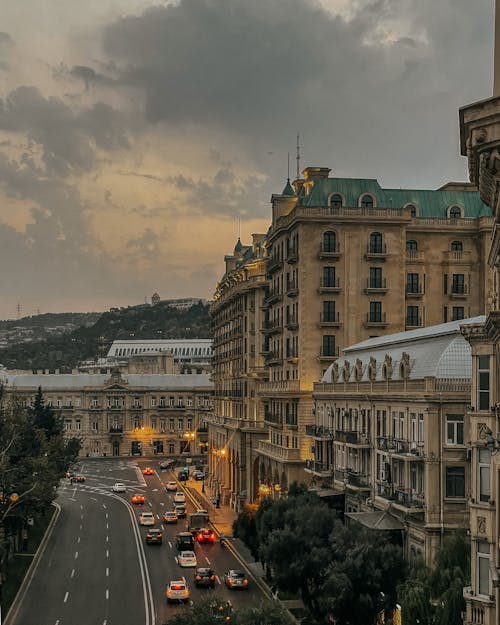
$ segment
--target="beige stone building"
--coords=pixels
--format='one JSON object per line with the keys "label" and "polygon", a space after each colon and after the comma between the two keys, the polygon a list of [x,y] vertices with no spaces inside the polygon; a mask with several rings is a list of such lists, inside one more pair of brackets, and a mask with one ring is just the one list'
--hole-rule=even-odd
{"label": "beige stone building", "polygon": [[488,315],[485,323],[465,328],[464,335],[470,342],[472,350],[472,390],[470,406],[471,438],[472,489],[470,507],[471,559],[471,586],[463,590],[467,605],[465,625],[498,625],[500,618],[500,456],[500,311],[500,193],[500,63],[500,2],[496,1],[495,63],[494,90],[493,97],[462,108],[460,114],[461,151],[468,159],[470,180],[478,187],[482,199],[491,210],[494,217],[494,223],[488,260],[494,274],[493,289],[488,308]]}
{"label": "beige stone building", "polygon": [[[483,312],[492,289],[487,261],[488,242],[491,235],[492,219],[472,185],[451,183],[437,190],[383,189],[376,180],[329,177],[329,168],[309,167],[304,170],[304,177],[286,185],[282,193],[272,197],[272,222],[263,242],[265,270],[260,277],[260,294],[266,289],[261,312],[255,316],[255,346],[260,345],[264,360],[259,360],[259,375],[254,387],[242,386],[241,390],[249,399],[254,391],[260,399],[267,435],[256,443],[258,460],[251,475],[254,482],[245,490],[248,498],[261,485],[285,492],[292,480],[306,480],[305,461],[312,459],[312,440],[305,429],[313,424],[312,386],[340,354],[343,348],[368,338],[474,316]],[[231,397],[223,389],[242,380],[239,368],[226,366],[218,369],[215,392],[226,399],[217,403],[215,417],[224,419],[231,410]],[[240,264],[252,246],[236,247],[231,258]],[[217,327],[221,322],[220,292],[211,310]],[[223,358],[226,347],[219,344],[213,346],[215,360]],[[221,283],[229,284],[235,268],[227,267]],[[223,424],[219,424],[219,440],[232,435],[229,430],[222,434]],[[223,486],[235,494],[225,478]],[[227,301],[231,299],[229,287],[225,287]]]}
{"label": "beige stone building", "polygon": [[[471,383],[471,348],[460,332],[461,322],[457,321],[367,340],[346,349],[343,355],[327,370],[322,381],[314,385],[315,423],[307,429],[314,442],[314,460],[307,461],[306,468],[316,485],[332,489],[346,500],[342,503],[349,518],[371,528],[403,532],[405,553],[408,558],[423,557],[428,565],[432,564],[436,549],[446,531],[468,526],[467,502],[471,494],[469,406]],[[472,324],[484,322],[484,316],[462,322]]]}
{"label": "beige stone building", "polygon": [[0,368],[0,381],[8,395],[19,397],[27,406],[32,402],[39,387],[42,389],[45,401],[62,415],[65,429],[69,436],[79,436],[82,441],[81,456],[110,456],[151,455],[172,456],[200,456],[207,453],[207,415],[213,411],[213,384],[207,374],[168,374],[122,373],[118,370],[103,374],[76,373],[72,374],[46,374],[14,373]]}

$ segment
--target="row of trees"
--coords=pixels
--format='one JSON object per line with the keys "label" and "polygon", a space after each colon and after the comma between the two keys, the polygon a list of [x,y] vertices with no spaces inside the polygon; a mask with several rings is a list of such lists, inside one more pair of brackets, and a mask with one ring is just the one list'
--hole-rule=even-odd
{"label": "row of trees", "polygon": [[293,485],[287,498],[277,501],[263,500],[260,506],[247,506],[235,523],[234,530],[269,571],[272,581],[279,590],[300,595],[310,615],[306,622],[312,624],[330,622],[339,625],[370,625],[380,621],[381,612],[385,615],[385,623],[390,623],[396,605],[402,605],[403,625],[461,625],[461,612],[464,608],[462,593],[468,574],[468,542],[464,533],[457,533],[444,540],[432,570],[417,562],[409,572],[399,542],[383,533],[345,525],[338,519],[337,513],[304,486]]}
{"label": "row of trees", "polygon": [[30,523],[34,523],[41,514],[45,514],[56,495],[56,488],[68,469],[76,460],[82,442],[75,438],[66,441],[63,432],[63,423],[61,417],[45,404],[40,388],[32,406],[26,407],[16,400],[8,399],[0,385],[0,531],[2,535],[0,542],[0,554],[3,576],[9,555],[22,532],[26,532]]}

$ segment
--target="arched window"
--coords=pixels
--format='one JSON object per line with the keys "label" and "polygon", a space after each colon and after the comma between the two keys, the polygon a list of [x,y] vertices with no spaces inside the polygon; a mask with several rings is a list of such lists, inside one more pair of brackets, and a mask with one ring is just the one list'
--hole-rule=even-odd
{"label": "arched window", "polygon": [[417,217],[417,207],[413,204],[408,204],[407,207],[408,208],[410,212],[410,216],[413,218]]}
{"label": "arched window", "polygon": [[463,243],[460,241],[452,241],[451,244],[451,251],[456,252],[462,252],[463,250]]}
{"label": "arched window", "polygon": [[360,206],[364,208],[373,208],[374,204],[373,198],[370,194],[366,194],[361,197],[360,204]]}
{"label": "arched window", "polygon": [[333,231],[328,231],[323,234],[323,252],[336,252],[336,233]]}
{"label": "arched window", "polygon": [[341,195],[337,193],[333,194],[330,198],[330,206],[335,208],[339,208],[342,207],[343,203],[343,199]]}
{"label": "arched window", "polygon": [[378,232],[374,232],[370,234],[369,252],[374,254],[377,253],[383,253],[382,234]]}
{"label": "arched window", "polygon": [[449,209],[449,218],[452,219],[456,219],[461,218],[462,214],[462,211],[460,207],[455,205],[456,206],[451,206]]}
{"label": "arched window", "polygon": [[407,240],[406,243],[406,251],[409,252],[414,252],[418,251],[418,242],[415,240]]}

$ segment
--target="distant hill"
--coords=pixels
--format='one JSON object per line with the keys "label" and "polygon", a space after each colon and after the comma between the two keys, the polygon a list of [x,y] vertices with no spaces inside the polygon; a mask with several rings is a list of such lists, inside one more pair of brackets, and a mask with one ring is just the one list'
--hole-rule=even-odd
{"label": "distant hill", "polygon": [[[14,326],[0,326],[5,329],[16,327],[40,327],[40,317],[44,317],[48,321],[47,326],[56,326],[77,322],[73,319],[79,319],[82,325],[76,329],[61,336],[11,344],[0,351],[0,363],[9,369],[22,369],[31,370],[56,368],[63,372],[71,371],[79,361],[105,355],[113,341],[117,339],[170,339],[211,338],[212,334],[208,306],[200,303],[186,310],[179,310],[161,302],[154,306],[142,305],[112,310],[99,315],[82,313],[65,313],[61,315],[41,315],[14,321]],[[34,322],[30,325],[20,324],[26,319]],[[90,314],[98,317],[90,320]],[[67,314],[68,320],[62,320]]]}
{"label": "distant hill", "polygon": [[44,314],[23,317],[20,319],[0,320],[0,330],[7,330],[18,327],[31,328],[46,328],[50,327],[63,326],[67,324],[72,324],[76,326],[84,326],[93,325],[103,313],[46,313]]}

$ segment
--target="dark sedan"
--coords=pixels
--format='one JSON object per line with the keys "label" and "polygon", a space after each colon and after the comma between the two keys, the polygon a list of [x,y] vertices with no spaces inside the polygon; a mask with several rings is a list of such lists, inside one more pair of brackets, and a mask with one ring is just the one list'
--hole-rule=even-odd
{"label": "dark sedan", "polygon": [[197,568],[195,574],[194,579],[196,587],[202,587],[215,588],[215,572],[210,568]]}

